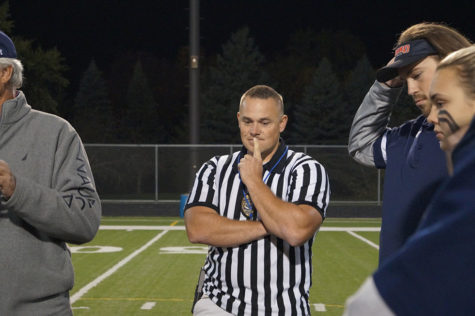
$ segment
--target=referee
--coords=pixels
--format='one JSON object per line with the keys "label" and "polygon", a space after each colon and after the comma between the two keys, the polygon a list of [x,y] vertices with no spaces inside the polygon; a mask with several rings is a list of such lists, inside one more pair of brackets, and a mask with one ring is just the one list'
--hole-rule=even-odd
{"label": "referee", "polygon": [[328,178],[323,166],[308,155],[290,150],[280,137],[286,126],[288,118],[284,113],[282,96],[269,86],[259,85],[253,87],[243,94],[237,115],[243,148],[231,155],[216,156],[204,164],[198,172],[185,209],[185,223],[189,240],[193,243],[202,243],[210,246],[202,272],[203,285],[196,290],[203,295],[194,306],[194,315],[310,315],[308,299],[312,278],[312,246],[315,235],[325,217],[330,194]]}

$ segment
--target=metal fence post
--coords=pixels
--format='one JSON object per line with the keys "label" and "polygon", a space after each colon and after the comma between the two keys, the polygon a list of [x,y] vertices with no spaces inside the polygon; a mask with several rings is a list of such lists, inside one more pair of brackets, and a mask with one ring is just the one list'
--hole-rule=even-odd
{"label": "metal fence post", "polygon": [[155,145],[155,201],[158,201],[158,145]]}

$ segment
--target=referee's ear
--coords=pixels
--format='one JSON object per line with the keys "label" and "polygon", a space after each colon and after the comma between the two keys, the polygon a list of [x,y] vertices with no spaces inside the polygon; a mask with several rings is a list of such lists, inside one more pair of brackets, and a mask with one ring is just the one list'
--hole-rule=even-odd
{"label": "referee's ear", "polygon": [[287,122],[288,122],[288,116],[284,114],[281,117],[279,125],[280,134],[281,133],[285,130]]}

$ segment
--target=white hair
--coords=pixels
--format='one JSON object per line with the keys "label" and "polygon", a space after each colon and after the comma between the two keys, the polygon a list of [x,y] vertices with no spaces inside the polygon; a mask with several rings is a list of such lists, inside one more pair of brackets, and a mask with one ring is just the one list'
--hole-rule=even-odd
{"label": "white hair", "polygon": [[0,58],[0,68],[3,69],[7,67],[12,66],[13,68],[12,75],[7,85],[13,88],[18,89],[22,87],[23,81],[23,66],[20,60],[13,58]]}

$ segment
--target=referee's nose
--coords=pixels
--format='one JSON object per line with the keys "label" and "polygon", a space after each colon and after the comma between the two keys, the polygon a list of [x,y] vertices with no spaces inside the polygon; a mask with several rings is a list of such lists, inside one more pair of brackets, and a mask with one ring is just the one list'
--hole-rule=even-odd
{"label": "referee's nose", "polygon": [[260,135],[260,129],[259,124],[260,123],[257,122],[253,123],[250,129],[250,133],[253,137],[254,136]]}

